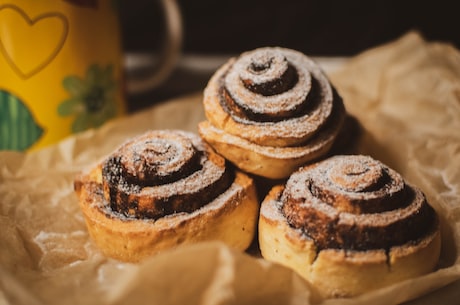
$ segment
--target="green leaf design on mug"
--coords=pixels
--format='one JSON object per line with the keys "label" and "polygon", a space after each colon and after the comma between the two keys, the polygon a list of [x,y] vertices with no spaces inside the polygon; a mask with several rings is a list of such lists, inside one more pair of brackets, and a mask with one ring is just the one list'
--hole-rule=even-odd
{"label": "green leaf design on mug", "polygon": [[34,144],[43,135],[43,129],[35,121],[31,112],[27,106],[17,97],[4,90],[0,90],[0,149],[5,150],[17,150],[21,151],[25,150]]}
{"label": "green leaf design on mug", "polygon": [[113,66],[109,65],[104,68],[92,64],[87,70],[85,77],[81,78],[75,75],[71,75],[64,78],[63,82],[63,86],[71,96],[62,102],[58,107],[57,111],[60,116],[68,116],[75,115],[76,117],[72,125],[72,132],[79,132],[92,127],[98,127],[111,118],[115,116],[117,111],[116,107],[115,94],[116,84],[113,74]]}

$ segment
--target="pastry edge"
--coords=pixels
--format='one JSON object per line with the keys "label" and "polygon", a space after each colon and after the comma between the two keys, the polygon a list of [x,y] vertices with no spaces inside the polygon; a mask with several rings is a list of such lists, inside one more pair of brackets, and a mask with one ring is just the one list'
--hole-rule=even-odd
{"label": "pastry edge", "polygon": [[95,194],[91,189],[101,183],[102,177],[101,166],[99,165],[86,174],[82,174],[75,182],[75,189],[79,198],[79,202],[91,238],[104,255],[123,261],[136,262],[163,251],[183,245],[204,241],[219,240],[231,247],[240,250],[246,250],[252,242],[256,231],[259,207],[256,190],[252,179],[240,172],[236,172],[235,179],[229,189],[214,200],[193,213],[180,213],[167,216],[157,220],[135,219],[120,219],[113,213],[109,215],[101,206],[104,202],[103,196]]}
{"label": "pastry edge", "polygon": [[392,247],[387,256],[384,250],[355,251],[355,252],[336,249],[323,250],[318,253],[315,244],[298,230],[291,228],[277,206],[277,199],[283,190],[284,186],[275,186],[270,192],[262,203],[259,220],[259,243],[262,256],[267,260],[278,263],[292,269],[308,281],[325,297],[351,297],[407,279],[416,277],[430,272],[435,269],[439,259],[441,239],[439,229],[434,231],[416,244],[407,244],[400,246]]}
{"label": "pastry edge", "polygon": [[331,136],[330,140],[322,145],[306,148],[302,146],[298,147],[275,147],[258,145],[240,137],[228,133],[214,126],[208,121],[204,121],[199,123],[198,127],[199,133],[203,139],[211,145],[216,151],[234,164],[243,171],[264,177],[274,179],[286,178],[299,167],[323,156],[330,150],[336,138]]}

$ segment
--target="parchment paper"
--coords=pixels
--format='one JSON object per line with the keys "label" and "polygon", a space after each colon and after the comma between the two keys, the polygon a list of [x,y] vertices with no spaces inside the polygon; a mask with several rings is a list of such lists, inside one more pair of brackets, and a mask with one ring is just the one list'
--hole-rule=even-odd
{"label": "parchment paper", "polygon": [[407,179],[421,188],[441,216],[443,228],[443,248],[439,269],[435,272],[351,299],[319,299],[309,285],[292,271],[249,254],[232,250],[217,242],[204,243],[168,251],[138,264],[127,264],[103,257],[90,240],[73,189],[73,180],[76,173],[100,160],[128,138],[150,129],[178,128],[196,131],[196,124],[204,118],[200,93],[164,103],[128,117],[109,123],[100,129],[85,132],[42,150],[28,153],[0,152],[0,304],[263,304],[395,304],[410,300],[412,304],[453,304],[458,301],[460,266],[458,255],[460,244],[460,53],[449,45],[425,41],[416,33],[409,33],[397,41],[368,51],[353,58],[339,71],[330,76],[344,99],[347,109],[359,119],[365,131],[360,146],[360,152],[369,154],[397,170]]}

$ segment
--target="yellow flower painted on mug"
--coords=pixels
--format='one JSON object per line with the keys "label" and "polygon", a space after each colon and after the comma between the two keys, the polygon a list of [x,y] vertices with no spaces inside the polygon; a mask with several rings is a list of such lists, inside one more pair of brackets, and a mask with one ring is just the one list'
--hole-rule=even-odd
{"label": "yellow flower painted on mug", "polygon": [[115,98],[116,88],[116,84],[113,74],[113,66],[109,65],[105,67],[101,67],[97,65],[91,65],[87,70],[85,77],[81,78],[75,75],[65,77],[63,81],[63,87],[67,90],[70,95],[69,99],[63,101],[58,107],[58,115],[65,116],[75,115],[76,117],[72,125],[72,132],[79,132],[89,128],[101,126],[105,122],[116,115],[116,102]]}

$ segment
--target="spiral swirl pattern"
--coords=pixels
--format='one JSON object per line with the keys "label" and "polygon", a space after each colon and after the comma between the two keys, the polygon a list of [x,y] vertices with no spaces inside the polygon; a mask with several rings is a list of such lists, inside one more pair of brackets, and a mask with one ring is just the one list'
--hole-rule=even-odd
{"label": "spiral swirl pattern", "polygon": [[[216,126],[236,135],[240,135],[254,143],[262,145],[283,146],[295,146],[303,144],[321,130],[334,124],[334,130],[339,128],[345,112],[341,99],[323,72],[315,62],[303,54],[293,50],[281,48],[262,48],[244,53],[233,61],[218,73],[220,104],[230,115],[236,126],[232,126],[232,130],[226,126],[229,122],[211,122]],[[204,95],[213,94],[207,90]]]}
{"label": "spiral swirl pattern", "polygon": [[102,168],[103,192],[106,200],[109,204],[112,211],[117,212],[127,217],[155,219],[175,213],[186,212],[191,212],[211,201],[228,188],[233,181],[232,173],[228,170],[224,159],[208,148],[204,144],[198,136],[188,132],[159,130],[149,132],[125,143],[104,162]]}
{"label": "spiral swirl pattern", "polygon": [[412,241],[418,240],[434,229],[437,221],[436,214],[420,190],[406,183],[398,173],[370,157],[369,156],[336,156],[311,166],[303,168],[293,174],[289,179],[281,196],[282,211],[291,226],[302,231],[314,241],[319,250],[329,248],[357,250],[386,249]]}

